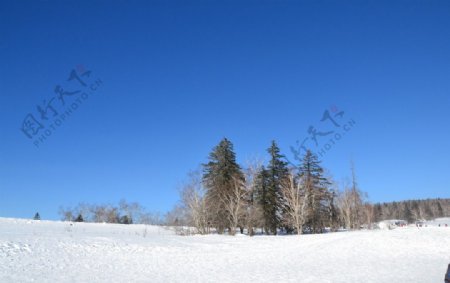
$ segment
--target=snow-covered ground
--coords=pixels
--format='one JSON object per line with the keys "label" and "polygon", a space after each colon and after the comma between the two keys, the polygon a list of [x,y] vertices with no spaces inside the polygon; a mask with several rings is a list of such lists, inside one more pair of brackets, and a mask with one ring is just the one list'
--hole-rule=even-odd
{"label": "snow-covered ground", "polygon": [[415,282],[428,283],[443,282],[444,275],[450,260],[450,228],[430,226],[425,228],[408,227],[391,230],[344,232],[315,235],[289,236],[257,236],[252,238],[245,236],[176,236],[170,231],[160,227],[151,226],[77,223],[72,226],[68,223],[0,218],[0,282],[274,282],[358,282]]}

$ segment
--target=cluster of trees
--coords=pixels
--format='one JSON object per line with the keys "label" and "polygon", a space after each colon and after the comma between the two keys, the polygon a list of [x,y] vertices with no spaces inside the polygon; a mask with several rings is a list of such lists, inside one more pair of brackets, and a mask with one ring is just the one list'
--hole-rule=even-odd
{"label": "cluster of trees", "polygon": [[374,218],[376,222],[389,219],[401,219],[412,223],[416,221],[432,219],[442,217],[450,217],[450,199],[427,199],[425,200],[410,200],[398,202],[382,203],[378,203],[374,205]]}
{"label": "cluster of trees", "polygon": [[239,228],[241,233],[245,230],[252,236],[258,229],[266,234],[289,233],[320,233],[328,229],[334,230],[343,227],[350,229],[358,229],[363,225],[369,226],[374,220],[374,207],[365,201],[365,194],[359,190],[353,169],[351,184],[338,191],[335,183],[324,171],[316,155],[308,150],[298,166],[289,166],[274,140],[268,150],[269,160],[267,165],[257,161],[250,162],[244,170],[237,162],[232,143],[225,137],[213,150],[209,156],[209,162],[203,165],[203,172],[192,173],[187,183],[181,191],[181,202],[169,215],[169,225],[194,226],[199,234],[209,233],[213,229],[220,234],[227,232],[233,235]]}
{"label": "cluster of trees", "polygon": [[101,204],[101,205],[82,203],[73,208],[60,208],[59,213],[63,221],[87,222],[108,223],[131,224],[133,223],[142,224],[159,225],[163,223],[163,219],[160,214],[148,212],[138,203],[134,202],[129,203],[124,200],[121,200],[118,205]]}
{"label": "cluster of trees", "polygon": [[286,161],[275,141],[273,141],[267,151],[269,159],[266,165],[260,160],[249,161],[243,169],[237,162],[232,143],[225,137],[210,153],[208,163],[202,165],[202,170],[190,173],[187,181],[182,188],[180,202],[163,217],[158,213],[148,213],[138,202],[129,203],[123,200],[117,205],[97,205],[81,203],[73,208],[60,208],[59,213],[65,221],[166,225],[186,228],[191,233],[190,227],[194,227],[195,233],[206,234],[214,231],[220,234],[227,232],[233,236],[239,230],[253,236],[257,231],[267,234],[275,235],[279,233],[321,233],[327,230],[372,228],[373,223],[389,219],[402,219],[412,223],[419,220],[450,216],[450,199],[433,199],[371,204],[367,199],[367,195],[359,188],[353,164],[351,168],[351,178],[339,186],[322,167],[316,155],[308,150],[295,166]]}

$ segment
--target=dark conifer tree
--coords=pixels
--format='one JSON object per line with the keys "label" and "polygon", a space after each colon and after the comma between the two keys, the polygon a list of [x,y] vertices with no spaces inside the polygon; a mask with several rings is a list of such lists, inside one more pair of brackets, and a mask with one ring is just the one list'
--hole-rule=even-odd
{"label": "dark conifer tree", "polygon": [[266,219],[265,223],[267,223],[272,234],[277,234],[277,228],[281,226],[281,217],[284,211],[284,205],[282,193],[282,185],[285,181],[288,176],[288,172],[287,163],[284,161],[285,157],[280,154],[280,150],[277,145],[275,141],[272,141],[271,147],[267,150],[270,156],[270,160],[267,169],[268,178],[267,181],[267,198],[268,204],[267,208],[268,210],[264,212]]}
{"label": "dark conifer tree", "polygon": [[130,216],[129,218],[127,215],[124,215],[120,217],[119,222],[121,224],[132,224],[133,222]]}
{"label": "dark conifer tree", "polygon": [[39,213],[37,211],[33,219],[36,220],[40,220],[41,218]]}
{"label": "dark conifer tree", "polygon": [[206,203],[208,214],[211,218],[210,223],[217,228],[218,233],[223,233],[225,229],[230,227],[229,214],[226,209],[224,201],[232,194],[237,182],[244,182],[244,176],[239,165],[238,166],[232,144],[228,139],[224,138],[212,151],[209,156],[209,162],[203,165],[204,167],[204,172],[203,179],[206,192]]}
{"label": "dark conifer tree", "polygon": [[75,220],[75,222],[84,222],[84,220],[81,214],[82,213],[80,213]]}
{"label": "dark conifer tree", "polygon": [[320,165],[320,162],[315,154],[314,154],[309,150],[307,150],[300,168],[299,169],[299,177],[305,185],[305,189],[309,195],[308,202],[308,216],[307,225],[313,233],[321,232],[321,231],[324,226],[324,222],[328,220],[328,206],[330,194],[328,189],[330,182],[323,176],[323,169]]}
{"label": "dark conifer tree", "polygon": [[267,219],[270,219],[270,214],[267,214],[270,210],[269,194],[268,190],[268,186],[269,174],[267,169],[263,165],[261,169],[257,174],[255,184],[255,202],[260,208],[262,212],[261,218],[259,222],[262,226],[265,233],[270,234],[270,222],[267,221]]}

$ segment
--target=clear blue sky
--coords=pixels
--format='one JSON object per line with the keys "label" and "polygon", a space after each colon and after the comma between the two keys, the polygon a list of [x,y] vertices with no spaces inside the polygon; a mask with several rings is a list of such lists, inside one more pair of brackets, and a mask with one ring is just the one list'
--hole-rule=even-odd
{"label": "clear blue sky", "polygon": [[[275,138],[285,154],[292,157],[288,147],[308,137],[308,128],[313,125],[319,133],[337,129],[328,121],[320,122],[324,111],[332,106],[345,112],[341,122],[353,119],[356,123],[321,159],[338,181],[349,175],[350,160],[354,160],[361,189],[368,192],[371,202],[433,197],[449,197],[450,47],[450,1],[83,1],[1,1],[0,6],[0,117],[2,131],[0,143],[0,217],[31,217],[38,210],[45,219],[57,219],[58,206],[73,206],[79,202],[116,203],[122,198],[139,202],[151,210],[165,212],[178,201],[178,189],[188,171],[207,161],[208,152],[225,136],[234,143],[239,163],[253,156],[266,157],[266,149]],[[36,106],[56,96],[55,86],[59,85],[68,90],[81,89],[76,81],[67,81],[72,68],[82,73],[80,65],[92,72],[88,79],[101,78],[102,84],[38,147],[20,130],[28,112],[40,119]],[[61,101],[55,99],[56,110],[62,113]],[[74,101],[74,96],[66,95],[67,106]],[[318,136],[321,145],[328,137]]]}

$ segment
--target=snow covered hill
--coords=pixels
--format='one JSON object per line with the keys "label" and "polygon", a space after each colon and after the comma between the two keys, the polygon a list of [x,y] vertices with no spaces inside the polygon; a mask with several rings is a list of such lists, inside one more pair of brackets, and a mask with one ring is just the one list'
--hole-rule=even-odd
{"label": "snow covered hill", "polygon": [[66,222],[38,221],[0,218],[0,282],[274,282],[375,282],[415,282],[428,283],[443,282],[444,275],[450,260],[450,227],[430,227],[424,228],[408,227],[391,230],[345,232],[315,235],[289,236],[257,236],[252,238],[245,236],[176,236],[169,230],[155,226],[76,223],[72,225]]}

